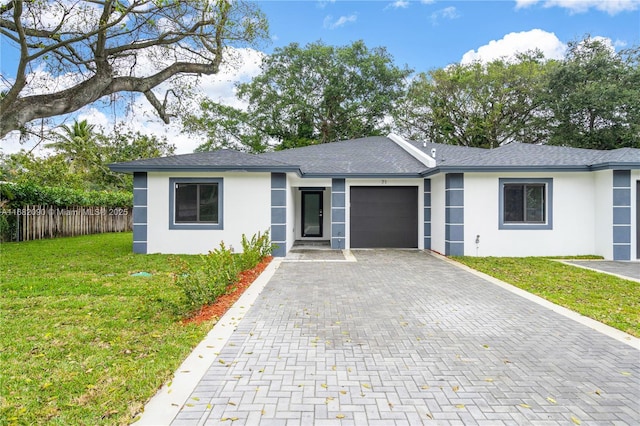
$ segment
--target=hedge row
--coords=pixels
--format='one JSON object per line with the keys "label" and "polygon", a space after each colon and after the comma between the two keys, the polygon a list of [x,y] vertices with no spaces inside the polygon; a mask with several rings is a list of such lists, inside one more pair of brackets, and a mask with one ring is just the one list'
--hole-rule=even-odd
{"label": "hedge row", "polygon": [[48,187],[40,186],[29,183],[9,183],[5,182],[0,185],[0,200],[7,201],[3,208],[20,208],[27,205],[42,205],[64,207],[72,206],[91,207],[132,207],[133,203],[133,194],[129,192],[87,191],[77,190],[64,187]]}

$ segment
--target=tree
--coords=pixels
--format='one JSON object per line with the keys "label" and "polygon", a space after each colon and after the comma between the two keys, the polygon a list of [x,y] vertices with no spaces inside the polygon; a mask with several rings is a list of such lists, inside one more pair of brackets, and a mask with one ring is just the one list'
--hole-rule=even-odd
{"label": "tree", "polygon": [[[168,123],[171,115],[169,96],[189,87],[180,83],[179,77],[187,75],[208,75],[217,73],[227,46],[237,46],[258,41],[267,35],[266,17],[254,6],[237,0],[131,0],[127,2],[116,0],[82,0],[70,2],[65,0],[20,1],[14,0],[0,2],[0,34],[19,49],[19,58],[15,74],[2,79],[12,82],[0,100],[0,138],[11,131],[20,129],[33,120],[67,114],[107,96],[123,92],[142,93],[164,121]],[[36,87],[35,70],[47,72],[64,87]],[[162,102],[154,92],[165,81],[169,86]]]}
{"label": "tree", "polygon": [[85,173],[96,164],[101,163],[100,152],[94,131],[95,126],[89,124],[85,119],[79,122],[75,120],[72,126],[61,125],[62,133],[54,133],[55,142],[46,144],[45,147],[54,149],[58,153],[65,159],[70,166],[69,168],[71,172]]}
{"label": "tree", "polygon": [[69,164],[63,155],[56,154],[45,157],[36,157],[32,152],[21,151],[16,153],[5,155],[0,155],[0,180],[5,181],[19,183],[31,183],[40,186],[62,186],[72,189],[89,189],[85,174],[75,173],[70,170]]}
{"label": "tree", "polygon": [[166,137],[159,138],[155,135],[147,135],[143,134],[138,131],[134,132],[130,130],[126,131],[119,130],[114,134],[100,137],[105,153],[105,158],[109,163],[116,162],[134,161],[139,159],[154,158],[173,155],[176,149],[175,145],[168,142]]}
{"label": "tree", "polygon": [[517,56],[512,62],[501,58],[488,63],[454,64],[447,67],[419,74],[410,85],[403,103],[394,114],[395,122],[399,132],[411,138],[427,140],[438,143],[490,148],[514,141],[536,143],[544,141],[548,134],[546,127],[548,113],[544,108],[541,96],[546,86],[548,71],[553,64],[544,61],[541,52],[529,52]]}
{"label": "tree", "polygon": [[102,161],[95,164],[90,177],[91,181],[99,184],[101,188],[111,188],[129,191],[132,187],[132,176],[111,171],[108,167],[110,163],[130,161],[141,159],[162,157],[175,154],[176,147],[167,141],[165,137],[159,138],[154,135],[147,135],[129,130],[117,129],[112,135],[98,135],[99,147]]}
{"label": "tree", "polygon": [[617,52],[601,39],[588,37],[580,41],[570,43],[565,59],[550,75],[547,102],[554,118],[549,140],[549,144],[598,149],[610,149],[624,147],[640,148],[640,47]]}
{"label": "tree", "polygon": [[31,183],[42,186],[63,186],[74,189],[87,190],[115,190],[130,191],[132,187],[132,176],[111,171],[108,167],[109,163],[128,161],[172,155],[175,151],[175,146],[167,142],[165,138],[159,138],[154,135],[150,136],[128,130],[118,129],[112,134],[104,135],[95,131],[95,127],[84,121],[75,121],[72,126],[61,126],[62,131],[54,134],[57,141],[47,145],[55,150],[54,154],[44,157],[39,157],[24,151],[8,155],[0,156],[0,180],[21,183]]}
{"label": "tree", "polygon": [[261,73],[250,82],[238,85],[238,97],[248,103],[248,111],[218,106],[209,101],[202,104],[202,115],[191,118],[189,131],[208,132],[210,144],[217,146],[212,136],[227,142],[243,144],[245,149],[257,151],[266,149],[266,141],[273,141],[279,149],[380,134],[388,131],[386,119],[403,93],[405,82],[412,70],[395,66],[391,57],[384,48],[368,49],[361,40],[347,46],[335,47],[316,42],[303,47],[295,43],[279,49],[263,60]]}
{"label": "tree", "polygon": [[252,116],[245,111],[206,99],[201,102],[201,112],[199,116],[191,115],[184,118],[183,123],[185,131],[194,134],[204,134],[207,141],[196,148],[195,152],[203,152],[226,148],[239,149],[255,153],[263,152],[267,147],[265,143],[265,137],[253,128]]}

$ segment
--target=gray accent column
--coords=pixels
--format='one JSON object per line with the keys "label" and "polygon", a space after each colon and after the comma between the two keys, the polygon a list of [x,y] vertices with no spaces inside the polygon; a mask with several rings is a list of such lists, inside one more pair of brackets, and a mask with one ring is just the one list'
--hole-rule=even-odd
{"label": "gray accent column", "polygon": [[282,257],[286,256],[287,247],[286,234],[287,205],[286,204],[287,198],[286,194],[287,184],[286,186],[287,178],[285,173],[271,173],[271,242],[277,245],[272,254],[276,257]]}
{"label": "gray accent column", "polygon": [[424,199],[424,231],[423,235],[424,239],[424,249],[431,249],[431,179],[424,179],[424,191],[423,195]]}
{"label": "gray accent column", "polygon": [[445,176],[445,255],[450,256],[464,256],[464,175],[461,173],[450,173]]}
{"label": "gray accent column", "polygon": [[133,209],[132,213],[133,217],[133,253],[147,254],[147,215],[148,195],[147,172],[134,172],[133,177]]}
{"label": "gray accent column", "polygon": [[340,179],[334,178],[332,181],[331,204],[331,249],[344,249],[346,238],[345,232],[346,220],[346,186],[345,179]]}
{"label": "gray accent column", "polygon": [[613,170],[613,260],[631,260],[631,175],[630,170]]}

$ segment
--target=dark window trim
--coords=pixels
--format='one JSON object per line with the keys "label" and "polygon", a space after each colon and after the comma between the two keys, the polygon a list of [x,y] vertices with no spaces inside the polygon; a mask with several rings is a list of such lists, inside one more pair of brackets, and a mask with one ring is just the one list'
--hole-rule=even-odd
{"label": "dark window trim", "polygon": [[[169,229],[180,230],[223,230],[223,205],[224,201],[223,192],[223,178],[169,178]],[[207,184],[218,183],[218,223],[209,223],[205,222],[201,223],[196,223],[192,222],[188,223],[175,223],[175,192],[176,184],[180,183]]]}
{"label": "dark window trim", "polygon": [[[499,229],[504,230],[548,230],[553,229],[553,178],[499,178]],[[545,222],[505,222],[504,217],[504,187],[509,184],[544,184],[545,188]]]}

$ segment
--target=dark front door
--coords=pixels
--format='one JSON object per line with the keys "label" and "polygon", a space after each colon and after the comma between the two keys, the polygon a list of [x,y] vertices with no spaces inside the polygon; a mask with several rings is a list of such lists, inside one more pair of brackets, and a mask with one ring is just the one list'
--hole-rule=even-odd
{"label": "dark front door", "polygon": [[350,193],[350,248],[418,248],[418,188],[414,186],[400,187],[385,186],[381,187],[358,187],[352,186]]}
{"label": "dark front door", "polygon": [[322,237],[323,211],[323,192],[319,191],[302,191],[302,237]]}

